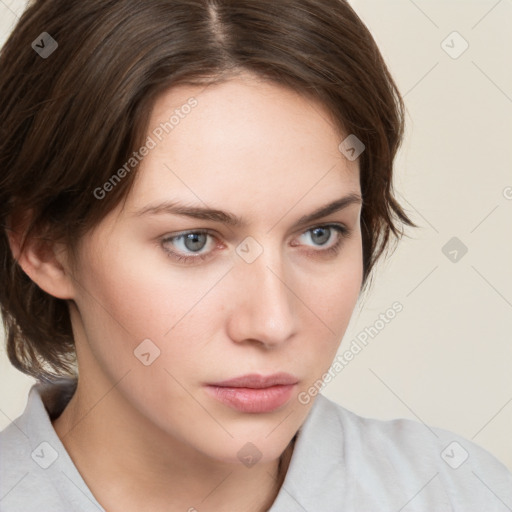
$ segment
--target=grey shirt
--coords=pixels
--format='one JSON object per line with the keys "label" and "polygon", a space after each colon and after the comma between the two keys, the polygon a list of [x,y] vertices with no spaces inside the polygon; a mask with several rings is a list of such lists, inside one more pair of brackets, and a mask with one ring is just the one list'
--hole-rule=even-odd
{"label": "grey shirt", "polygon": [[[319,394],[306,420],[298,431],[294,450],[283,485],[269,512],[473,512],[512,512],[512,475],[501,462],[479,446],[451,432],[406,419],[383,421],[359,416]],[[51,419],[58,417],[74,392],[76,381],[64,379],[52,385],[36,384],[31,388],[25,412],[0,433],[0,512],[96,512],[104,510],[88,488],[53,428]]]}

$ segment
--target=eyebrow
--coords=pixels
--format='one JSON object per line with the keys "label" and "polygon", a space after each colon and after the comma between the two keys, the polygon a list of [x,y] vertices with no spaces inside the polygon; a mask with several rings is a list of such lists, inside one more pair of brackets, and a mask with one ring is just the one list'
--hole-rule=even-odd
{"label": "eyebrow", "polygon": [[[135,212],[133,216],[157,215],[164,214],[186,216],[196,219],[212,221],[222,223],[237,228],[244,227],[247,223],[243,219],[229,212],[217,209],[202,207],[186,206],[175,201],[166,201],[156,205],[149,205]],[[356,193],[352,193],[318,208],[311,213],[300,217],[294,225],[300,226],[317,220],[344,209],[353,204],[362,204],[362,197]]]}

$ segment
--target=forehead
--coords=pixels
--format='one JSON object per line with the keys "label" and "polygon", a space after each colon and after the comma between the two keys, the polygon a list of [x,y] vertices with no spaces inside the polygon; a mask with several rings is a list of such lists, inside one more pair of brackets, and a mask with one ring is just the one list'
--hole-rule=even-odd
{"label": "forehead", "polygon": [[348,161],[337,148],[344,137],[333,123],[329,114],[321,104],[285,87],[247,74],[224,82],[207,86],[177,86],[167,91],[156,101],[150,119],[147,135],[155,144],[141,162],[134,188],[126,204],[130,212],[152,203],[178,198],[193,204],[201,203],[219,207],[228,206],[247,217],[252,211],[273,216],[276,210],[292,206],[300,199],[304,207],[315,207],[319,204],[345,194],[360,192],[358,161]]}

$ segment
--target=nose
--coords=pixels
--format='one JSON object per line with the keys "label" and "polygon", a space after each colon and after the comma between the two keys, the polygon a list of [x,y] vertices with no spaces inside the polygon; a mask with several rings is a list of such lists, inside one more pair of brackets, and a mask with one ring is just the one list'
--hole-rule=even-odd
{"label": "nose", "polygon": [[283,344],[293,336],[297,329],[298,318],[296,309],[298,302],[291,277],[291,271],[287,270],[278,249],[265,248],[264,252],[251,264],[239,259],[236,263],[231,277],[234,281],[228,328],[228,335],[237,343],[258,343],[268,348],[275,348]]}

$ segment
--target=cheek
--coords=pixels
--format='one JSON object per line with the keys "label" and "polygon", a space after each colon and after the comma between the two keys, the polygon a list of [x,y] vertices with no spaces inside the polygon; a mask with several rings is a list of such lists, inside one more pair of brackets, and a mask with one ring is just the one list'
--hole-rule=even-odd
{"label": "cheek", "polygon": [[303,288],[307,303],[314,316],[304,312],[305,318],[304,330],[310,333],[308,338],[315,341],[308,344],[310,360],[316,362],[317,371],[329,367],[338,349],[349,323],[360,294],[363,274],[362,247],[360,238],[356,238],[346,245],[346,250],[330,268],[327,274],[318,277],[315,286],[315,280],[310,278],[305,281]]}
{"label": "cheek", "polygon": [[328,275],[322,275],[318,282],[318,286],[313,286],[311,280],[309,280],[308,294],[311,298],[311,302],[318,307],[326,324],[338,334],[341,328],[344,331],[349,321],[360,294],[363,274],[362,246],[360,237],[356,237],[347,243],[340,256],[328,269]]}
{"label": "cheek", "polygon": [[86,339],[82,340],[91,352],[91,358],[84,358],[82,362],[91,376],[98,375],[98,368],[113,384],[123,379],[117,389],[145,415],[164,425],[173,421],[168,417],[154,417],[164,404],[172,403],[188,414],[192,407],[190,397],[180,384],[196,378],[201,347],[211,338],[215,293],[201,301],[202,296],[218,281],[218,276],[211,276],[198,280],[184,278],[183,271],[171,270],[163,264],[140,264],[141,260],[135,251],[129,252],[133,257],[114,257],[114,252],[106,248],[100,261],[92,261],[82,268],[81,274],[84,284],[78,305]]}
{"label": "cheek", "polygon": [[90,261],[81,269],[81,279],[86,293],[81,293],[78,303],[89,342],[100,358],[115,365],[133,363],[133,351],[146,339],[151,339],[161,352],[158,363],[177,359],[186,364],[188,359],[192,360],[199,340],[208,338],[214,321],[219,315],[219,307],[215,305],[215,299],[222,287],[222,283],[216,284],[226,269],[213,269],[209,272],[180,269],[167,263],[166,259],[154,247],[149,250],[134,246],[122,252],[112,243],[105,247],[100,259]]}

